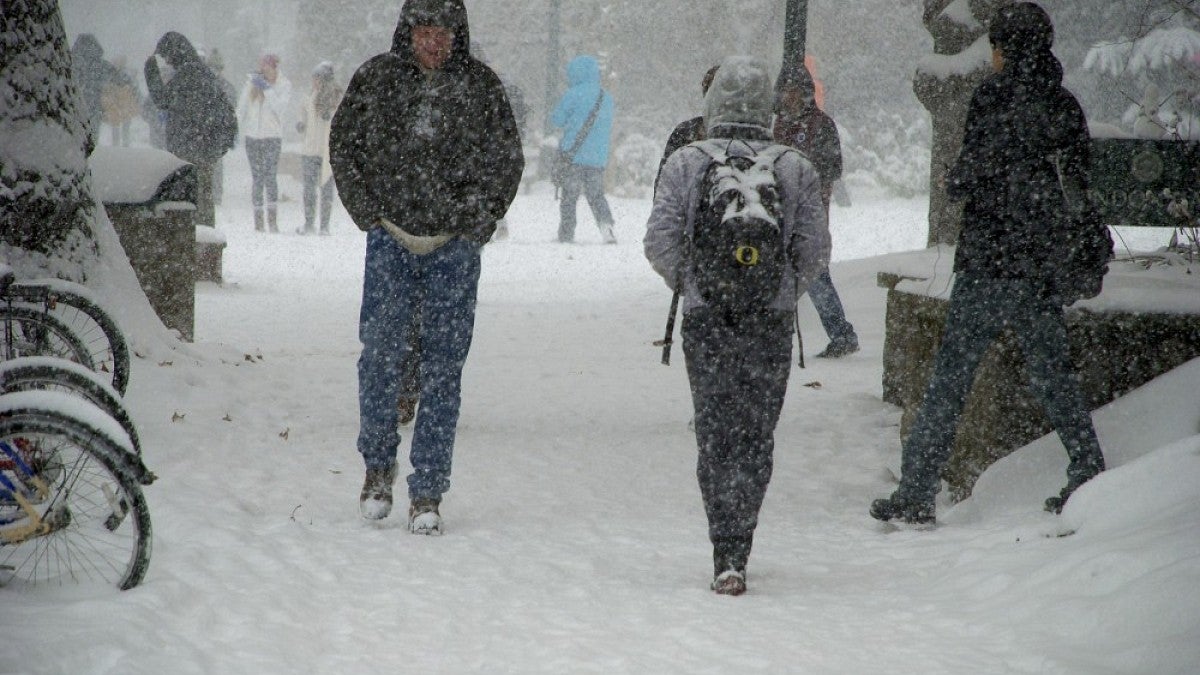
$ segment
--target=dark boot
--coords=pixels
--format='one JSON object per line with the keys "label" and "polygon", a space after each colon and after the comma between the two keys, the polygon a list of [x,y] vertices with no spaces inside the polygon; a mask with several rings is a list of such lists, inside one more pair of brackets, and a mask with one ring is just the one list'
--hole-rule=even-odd
{"label": "dark boot", "polygon": [[1050,497],[1045,500],[1044,507],[1045,511],[1056,514],[1060,514],[1068,500],[1074,491],[1103,471],[1105,467],[1103,457],[1097,460],[1071,463],[1068,468],[1068,481],[1066,486],[1061,490],[1059,495]]}
{"label": "dark boot", "polygon": [[884,521],[898,520],[910,524],[933,524],[935,520],[935,503],[931,500],[910,500],[895,493],[888,498],[874,500],[870,508],[870,515],[877,520]]}
{"label": "dark boot", "polygon": [[267,208],[267,214],[268,228],[271,233],[278,233],[277,214],[277,210],[274,208]]}
{"label": "dark boot", "polygon": [[254,214],[255,230],[258,232],[265,232],[264,219],[264,215],[262,211],[255,207]]}

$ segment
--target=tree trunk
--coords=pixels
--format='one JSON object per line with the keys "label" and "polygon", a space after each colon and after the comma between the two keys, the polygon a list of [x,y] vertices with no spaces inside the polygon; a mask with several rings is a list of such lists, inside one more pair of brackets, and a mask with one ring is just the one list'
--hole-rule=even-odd
{"label": "tree trunk", "polygon": [[79,111],[80,101],[71,77],[71,61],[57,0],[5,0],[0,6],[0,97],[4,104],[0,111],[0,238],[0,254],[22,275],[49,274],[82,282],[99,258],[92,230],[96,210],[86,160],[93,147],[92,135]]}

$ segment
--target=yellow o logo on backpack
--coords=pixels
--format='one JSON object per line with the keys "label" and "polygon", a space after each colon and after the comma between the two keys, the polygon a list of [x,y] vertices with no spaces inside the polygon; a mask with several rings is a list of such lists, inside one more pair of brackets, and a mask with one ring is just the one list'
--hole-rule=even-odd
{"label": "yellow o logo on backpack", "polygon": [[739,246],[735,251],[735,259],[741,264],[745,266],[755,266],[759,264],[760,257],[760,253],[757,248],[750,246]]}

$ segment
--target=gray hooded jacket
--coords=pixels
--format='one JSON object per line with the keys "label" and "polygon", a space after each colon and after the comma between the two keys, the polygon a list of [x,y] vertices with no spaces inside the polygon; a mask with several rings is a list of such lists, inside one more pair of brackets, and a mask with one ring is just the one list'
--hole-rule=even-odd
{"label": "gray hooded jacket", "polygon": [[[769,130],[773,93],[765,64],[750,57],[730,57],[723,62],[705,100],[706,120],[710,138],[687,146],[672,154],[663,167],[644,241],[645,254],[655,271],[674,289],[682,276],[683,309],[685,313],[703,304],[687,256],[687,243],[691,238],[700,205],[702,181],[712,159],[700,146],[706,144],[732,155],[751,156],[774,146]],[[773,307],[785,311],[794,311],[798,297],[829,263],[830,241],[827,222],[821,197],[819,176],[811,163],[798,152],[791,149],[781,155],[775,165],[784,214],[783,233],[791,263]]]}

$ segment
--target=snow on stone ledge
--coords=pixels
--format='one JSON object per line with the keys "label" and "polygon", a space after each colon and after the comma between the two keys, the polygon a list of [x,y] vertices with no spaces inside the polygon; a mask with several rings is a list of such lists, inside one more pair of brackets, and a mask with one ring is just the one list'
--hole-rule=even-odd
{"label": "snow on stone ledge", "polygon": [[125,148],[102,146],[96,148],[90,159],[94,188],[100,201],[107,204],[138,204],[148,202],[154,197],[163,181],[188,163],[168,152],[152,148]]}
{"label": "snow on stone ledge", "polygon": [[[1110,264],[1101,295],[1094,298],[1077,302],[1071,307],[1096,312],[1120,312],[1200,315],[1200,261],[1189,264],[1182,255],[1160,252],[1122,252]],[[902,279],[895,287],[897,291],[937,298],[948,299],[953,282],[954,247],[942,246],[924,250],[894,254],[880,257],[879,273],[896,276]]]}
{"label": "snow on stone ledge", "polygon": [[204,226],[195,226],[195,239],[196,243],[207,244],[226,244],[227,240],[225,234],[221,231],[214,227]]}

